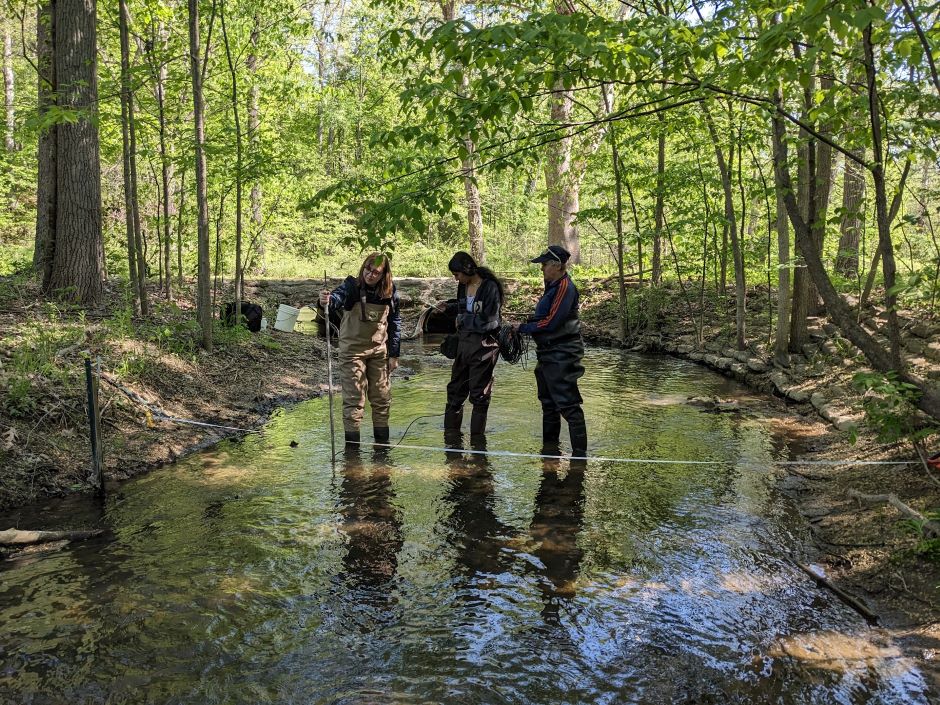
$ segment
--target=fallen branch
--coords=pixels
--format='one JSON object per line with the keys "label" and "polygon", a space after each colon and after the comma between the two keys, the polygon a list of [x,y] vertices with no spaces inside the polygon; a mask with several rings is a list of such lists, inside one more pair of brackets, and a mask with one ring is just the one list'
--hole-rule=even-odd
{"label": "fallen branch", "polygon": [[804,564],[796,562],[796,565],[804,572],[816,581],[818,586],[824,587],[832,592],[845,604],[860,614],[866,621],[871,626],[877,625],[879,617],[874,613],[859,599],[847,592],[836,586],[823,575]]}
{"label": "fallen branch", "polygon": [[921,531],[926,538],[935,538],[940,537],[940,524],[927,518],[919,512],[904,504],[894,493],[872,495],[864,494],[854,489],[849,489],[846,495],[857,500],[860,504],[864,502],[873,503],[890,504],[901,514],[921,524]]}
{"label": "fallen branch", "polygon": [[86,539],[98,536],[104,533],[103,529],[84,530],[45,531],[37,530],[20,530],[12,528],[0,532],[0,545],[14,546],[38,544],[62,540],[73,541]]}

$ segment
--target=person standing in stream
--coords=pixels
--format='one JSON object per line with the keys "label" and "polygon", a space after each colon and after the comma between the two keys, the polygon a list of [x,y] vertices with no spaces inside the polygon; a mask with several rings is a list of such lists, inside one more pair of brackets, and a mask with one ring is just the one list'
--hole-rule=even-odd
{"label": "person standing in stream", "polygon": [[504,293],[502,284],[491,270],[477,264],[470,254],[458,250],[447,265],[458,284],[457,303],[440,303],[437,310],[455,314],[458,339],[457,354],[452,366],[451,379],[447,386],[447,396],[444,425],[445,433],[460,431],[463,415],[463,406],[468,397],[472,406],[470,428],[471,436],[479,436],[485,433],[487,418],[494,378],[494,371],[499,353],[497,335],[499,330]]}
{"label": "person standing in stream", "polygon": [[561,427],[561,417],[567,421],[573,457],[585,457],[587,449],[587,432],[578,380],[585,372],[582,362],[584,349],[578,312],[579,294],[566,269],[570,253],[560,245],[552,245],[530,262],[541,265],[545,290],[528,322],[513,325],[513,329],[522,334],[531,335],[536,344],[537,363],[535,369],[538,398],[542,407],[542,426],[543,452],[550,454],[557,453]]}
{"label": "person standing in stream", "polygon": [[334,291],[321,290],[319,304],[343,312],[338,339],[338,354],[343,402],[343,421],[346,444],[353,445],[360,443],[360,428],[364,413],[365,400],[368,398],[371,409],[375,443],[389,443],[389,417],[391,398],[389,375],[398,365],[401,335],[401,319],[398,294],[394,284],[389,259],[384,253],[374,253],[365,257],[357,277],[348,276]]}

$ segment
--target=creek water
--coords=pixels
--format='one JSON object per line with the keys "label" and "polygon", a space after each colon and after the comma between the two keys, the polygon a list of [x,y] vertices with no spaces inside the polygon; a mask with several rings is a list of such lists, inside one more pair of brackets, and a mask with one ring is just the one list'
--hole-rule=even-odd
{"label": "creek water", "polygon": [[[757,415],[712,413],[685,403],[689,395],[747,396],[746,390],[708,371],[680,361],[590,350],[582,383],[592,456],[716,461],[710,465],[590,462],[583,469],[562,461],[399,448],[380,454],[368,448],[330,463],[327,404],[319,398],[274,416],[262,434],[228,443],[113,488],[103,505],[73,498],[43,511],[9,516],[3,526],[104,527],[107,535],[44,555],[9,561],[0,569],[0,703],[927,703],[925,678],[888,638],[806,577],[794,563],[812,558],[804,522],[777,489],[771,461],[789,456],[790,444]],[[499,364],[487,440],[490,449],[538,453],[541,418],[530,368]],[[393,442],[416,416],[441,412],[449,369],[421,346],[407,348],[403,365],[414,373],[393,383]],[[442,446],[441,418],[415,421],[404,440],[407,445]]]}

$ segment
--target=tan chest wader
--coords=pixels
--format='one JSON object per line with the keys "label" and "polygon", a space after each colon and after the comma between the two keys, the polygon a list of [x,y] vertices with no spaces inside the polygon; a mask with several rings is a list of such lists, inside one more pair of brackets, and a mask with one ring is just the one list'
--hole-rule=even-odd
{"label": "tan chest wader", "polygon": [[386,442],[390,407],[390,389],[387,365],[387,327],[389,311],[389,305],[366,303],[364,297],[349,310],[345,311],[340,325],[338,358],[341,371],[341,381],[343,400],[343,423],[347,438],[354,433],[357,441],[367,396],[371,407],[373,427],[384,429]]}

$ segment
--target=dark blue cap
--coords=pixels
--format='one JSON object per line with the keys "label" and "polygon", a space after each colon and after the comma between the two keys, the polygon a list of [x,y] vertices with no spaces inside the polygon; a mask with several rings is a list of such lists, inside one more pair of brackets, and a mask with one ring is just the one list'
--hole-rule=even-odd
{"label": "dark blue cap", "polygon": [[529,261],[533,263],[540,263],[553,261],[561,263],[566,263],[570,258],[570,254],[566,249],[559,245],[550,245],[546,251]]}

